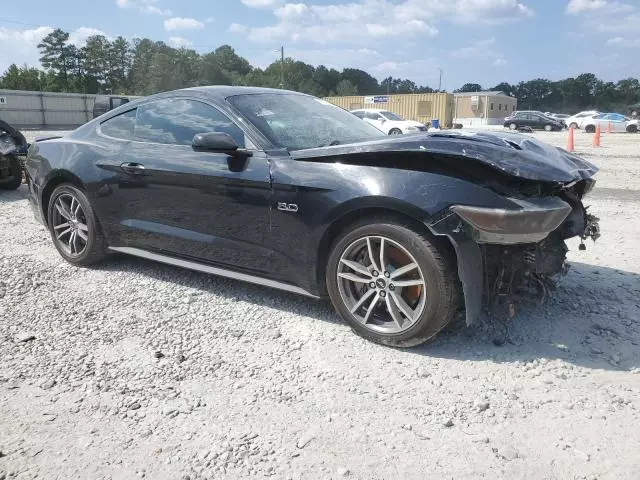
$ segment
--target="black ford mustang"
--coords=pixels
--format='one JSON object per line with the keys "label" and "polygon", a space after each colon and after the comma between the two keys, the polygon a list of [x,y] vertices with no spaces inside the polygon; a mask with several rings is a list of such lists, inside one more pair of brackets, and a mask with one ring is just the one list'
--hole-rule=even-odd
{"label": "black ford mustang", "polygon": [[91,265],[113,251],[317,297],[329,296],[336,309],[357,333],[380,343],[398,346],[413,346],[437,334],[463,307],[470,324],[484,307],[531,288],[545,291],[549,277],[563,270],[567,237],[598,237],[597,218],[587,214],[581,200],[594,184],[595,167],[568,152],[517,134],[442,132],[389,137],[348,112],[311,96],[280,90],[233,87],[201,87],[160,94],[122,105],[62,138],[41,139],[31,146],[26,164],[30,200],[36,214],[50,230],[55,247],[66,260],[77,265]]}

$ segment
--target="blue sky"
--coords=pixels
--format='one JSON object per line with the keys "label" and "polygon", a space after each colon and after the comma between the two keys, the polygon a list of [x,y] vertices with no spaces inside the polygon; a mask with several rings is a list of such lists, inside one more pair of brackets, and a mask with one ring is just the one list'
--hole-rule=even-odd
{"label": "blue sky", "polygon": [[180,0],[24,0],[12,4],[20,7],[0,10],[0,73],[11,63],[38,65],[36,44],[53,28],[59,27],[72,33],[72,40],[80,46],[89,34],[102,33],[109,37],[145,37],[205,52],[227,42],[253,64],[264,67],[279,57],[275,50],[284,45],[286,55],[315,65],[322,64],[339,69],[350,66],[364,69],[380,79],[390,75],[409,78],[421,84],[437,87],[440,67],[443,71],[443,87],[450,90],[472,81],[488,88],[502,81],[515,82],[539,77],[557,79],[591,71],[607,81],[640,76],[640,0]]}

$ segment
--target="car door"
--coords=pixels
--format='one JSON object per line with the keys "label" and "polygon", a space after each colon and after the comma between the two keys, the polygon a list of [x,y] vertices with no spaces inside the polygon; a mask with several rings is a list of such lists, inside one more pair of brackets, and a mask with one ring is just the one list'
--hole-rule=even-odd
{"label": "car door", "polygon": [[381,131],[386,132],[386,130],[384,127],[385,120],[379,113],[375,112],[365,112],[365,119],[371,124]]}
{"label": "car door", "polygon": [[[270,191],[269,170],[266,155],[255,148],[243,130],[218,109],[211,105],[197,100],[182,98],[174,98],[147,103],[137,107],[133,139],[123,153],[117,165],[107,165],[117,172],[111,195],[115,200],[110,203],[118,208],[109,215],[122,245],[167,253],[176,256],[189,257],[230,267],[251,270],[254,274],[268,271],[270,251],[264,246],[269,224],[269,201]],[[195,151],[191,144],[194,134],[222,131],[231,135],[239,146],[248,148],[252,155],[248,156],[229,153]]]}
{"label": "car door", "polygon": [[626,132],[626,119],[623,115],[617,114],[609,114],[609,121],[611,121],[612,131],[615,132]]}

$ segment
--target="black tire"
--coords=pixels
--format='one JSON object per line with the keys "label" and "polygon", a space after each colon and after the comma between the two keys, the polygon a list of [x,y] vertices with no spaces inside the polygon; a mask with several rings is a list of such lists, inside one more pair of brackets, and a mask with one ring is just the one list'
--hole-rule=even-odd
{"label": "black tire", "polygon": [[577,123],[573,122],[569,125],[569,128],[574,128],[574,130],[578,129],[578,127]]}
{"label": "black tire", "polygon": [[[94,211],[85,193],[74,185],[69,183],[64,183],[55,188],[50,198],[48,206],[48,225],[54,245],[62,257],[71,264],[79,266],[88,266],[96,263],[100,261],[105,257],[107,244],[99,223]],[[71,196],[79,202],[81,210],[82,217],[79,216],[85,223],[87,230],[85,234],[87,238],[85,245],[81,252],[75,255],[66,250],[64,245],[64,241],[57,238],[55,227],[56,218],[61,218],[56,208],[56,202],[63,196],[68,199]]]}
{"label": "black tire", "polygon": [[10,155],[5,158],[8,158],[10,162],[10,174],[13,178],[11,181],[7,182],[0,183],[0,190],[14,190],[20,187],[22,183],[22,168],[18,157],[14,155]]}
{"label": "black tire", "polygon": [[402,131],[401,130],[397,128],[394,128],[389,131],[389,135],[401,135],[402,133]]}
{"label": "black tire", "polygon": [[630,133],[636,133],[638,132],[638,128],[637,125],[629,125],[627,128],[627,132]]}
{"label": "black tire", "polygon": [[[360,222],[349,228],[336,239],[328,260],[326,282],[328,292],[335,309],[356,333],[368,340],[388,346],[406,348],[422,344],[436,335],[451,321],[459,305],[459,282],[455,267],[455,262],[445,248],[439,248],[434,240],[427,235],[415,231],[410,225],[391,217],[377,217]],[[419,267],[424,283],[426,299],[422,312],[414,322],[405,330],[398,333],[382,333],[367,327],[351,313],[340,293],[338,270],[343,255],[350,247],[365,237],[382,236],[399,244],[412,255]],[[374,299],[378,293],[373,293]]]}
{"label": "black tire", "polygon": [[514,123],[510,123],[508,128],[513,131],[519,130],[518,129],[518,125]]}
{"label": "black tire", "polygon": [[592,125],[589,125],[585,126],[585,132],[588,133],[595,133],[596,129],[596,127]]}

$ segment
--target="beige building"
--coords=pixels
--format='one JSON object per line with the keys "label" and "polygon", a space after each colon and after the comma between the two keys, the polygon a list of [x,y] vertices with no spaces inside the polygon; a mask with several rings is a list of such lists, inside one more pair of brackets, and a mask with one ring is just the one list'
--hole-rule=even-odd
{"label": "beige building", "polygon": [[425,93],[423,94],[406,94],[363,96],[326,97],[325,100],[349,111],[359,109],[367,108],[389,110],[405,119],[417,121],[429,126],[433,119],[438,119],[441,127],[452,127],[453,119],[454,95],[446,93]]}
{"label": "beige building", "polygon": [[455,93],[454,122],[461,124],[465,127],[478,127],[486,125],[500,125],[504,123],[504,118],[516,111],[517,105],[517,99],[508,95],[501,91],[484,91],[480,92],[475,92]]}

